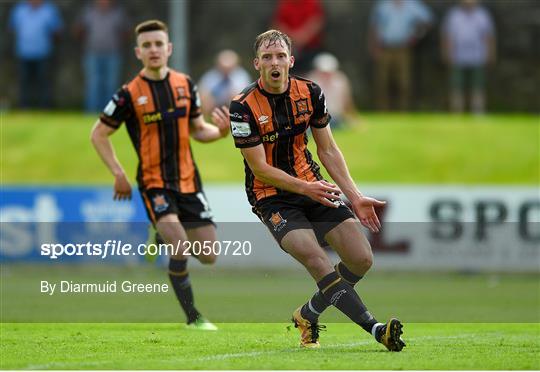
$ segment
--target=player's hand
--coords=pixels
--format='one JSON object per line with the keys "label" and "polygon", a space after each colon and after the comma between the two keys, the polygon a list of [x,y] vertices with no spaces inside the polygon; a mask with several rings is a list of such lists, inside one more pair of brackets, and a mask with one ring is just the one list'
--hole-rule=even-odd
{"label": "player's hand", "polygon": [[214,123],[218,128],[222,138],[228,135],[230,128],[229,110],[225,105],[220,107],[216,107],[212,112],[212,119]]}
{"label": "player's hand", "polygon": [[381,224],[375,212],[374,206],[375,207],[385,206],[386,202],[384,201],[380,201],[376,199],[363,196],[351,203],[352,208],[354,212],[362,224],[364,226],[370,229],[370,231],[375,233],[380,231]]}
{"label": "player's hand", "polygon": [[341,200],[338,194],[341,194],[341,190],[335,185],[325,181],[321,180],[322,181],[308,182],[306,185],[303,194],[307,196],[313,200],[318,202],[328,207],[333,208],[338,208],[339,204],[333,202]]}
{"label": "player's hand", "polygon": [[114,188],[114,193],[113,200],[131,200],[132,194],[131,186],[125,174],[121,173],[115,177]]}

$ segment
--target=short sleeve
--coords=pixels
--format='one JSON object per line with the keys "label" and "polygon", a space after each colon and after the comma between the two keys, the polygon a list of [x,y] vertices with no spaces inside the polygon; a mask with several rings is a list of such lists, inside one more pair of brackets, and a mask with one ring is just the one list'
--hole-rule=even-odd
{"label": "short sleeve", "polygon": [[237,101],[232,101],[230,105],[230,118],[231,132],[234,139],[235,145],[238,148],[245,148],[257,146],[262,143],[262,141],[258,127],[249,109]]}
{"label": "short sleeve", "polygon": [[331,117],[327,110],[326,101],[324,94],[321,88],[316,84],[312,83],[310,88],[312,100],[313,113],[310,119],[309,125],[316,128],[323,128],[327,126],[330,121]]}
{"label": "short sleeve", "polygon": [[191,102],[190,109],[190,113],[189,115],[190,119],[196,118],[202,114],[201,107],[201,101],[197,85],[193,83],[193,81],[189,78],[188,77],[188,81],[190,92],[190,97]]}
{"label": "short sleeve", "polygon": [[131,102],[131,98],[129,93],[126,88],[121,88],[113,95],[111,99],[105,107],[103,111],[100,115],[100,120],[105,124],[113,128],[117,128],[133,114]]}

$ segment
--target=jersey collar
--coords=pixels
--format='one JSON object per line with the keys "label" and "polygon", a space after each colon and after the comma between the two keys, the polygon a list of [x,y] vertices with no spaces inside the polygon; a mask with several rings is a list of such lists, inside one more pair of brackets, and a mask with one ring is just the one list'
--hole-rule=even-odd
{"label": "jersey collar", "polygon": [[291,81],[291,77],[289,76],[288,80],[288,84],[287,88],[285,92],[279,94],[275,94],[267,92],[263,87],[262,85],[261,78],[257,79],[257,86],[260,92],[264,95],[268,97],[279,97],[283,96],[288,95],[290,91]]}

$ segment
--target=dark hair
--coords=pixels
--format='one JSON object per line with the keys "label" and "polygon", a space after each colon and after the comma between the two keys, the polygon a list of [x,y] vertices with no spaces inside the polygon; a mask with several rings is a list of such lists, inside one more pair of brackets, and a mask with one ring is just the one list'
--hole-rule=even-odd
{"label": "dark hair", "polygon": [[292,46],[291,40],[289,36],[281,31],[272,29],[265,32],[257,36],[255,40],[254,47],[253,45],[255,55],[257,55],[258,50],[263,43],[266,43],[268,46],[283,42],[288,49],[290,55],[291,54]]}
{"label": "dark hair", "polygon": [[163,22],[158,20],[147,20],[137,25],[135,29],[135,36],[137,36],[141,34],[141,33],[153,31],[163,31],[168,34],[168,29],[167,25]]}

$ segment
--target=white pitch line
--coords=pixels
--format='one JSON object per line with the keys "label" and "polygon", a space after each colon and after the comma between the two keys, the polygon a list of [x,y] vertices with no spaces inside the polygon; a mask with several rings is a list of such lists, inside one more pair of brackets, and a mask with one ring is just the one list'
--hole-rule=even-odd
{"label": "white pitch line", "polygon": [[[297,353],[312,350],[308,350],[297,347],[293,349],[288,349],[261,351],[257,351],[234,353],[227,353],[189,359],[190,358],[168,358],[167,361],[197,362],[201,362],[219,360],[226,360],[236,358],[242,358],[259,356],[264,355],[282,354],[285,352],[290,352]],[[28,370],[47,369],[51,369],[55,368],[62,369],[68,369],[69,367],[92,366],[106,365],[109,361],[93,361],[84,363],[76,362],[53,362],[42,364],[35,364],[29,365],[24,369]],[[405,338],[405,341],[412,342],[418,341],[437,340],[464,339],[473,336],[471,333],[465,335],[443,336],[425,336],[410,338]],[[373,344],[374,340],[366,340],[351,343],[331,344],[322,345],[321,350],[344,348],[349,348]]]}
{"label": "white pitch line", "polygon": [[[287,350],[275,350],[251,352],[235,353],[227,353],[191,359],[180,359],[186,361],[201,362],[205,361],[220,360],[235,358],[240,358],[264,355],[281,354],[284,352],[302,352],[307,350],[299,347],[298,348]],[[373,340],[366,340],[352,343],[334,344],[323,344],[320,350],[343,348],[348,348],[368,345],[373,343]],[[466,335],[444,336],[427,336],[411,338],[405,338],[405,341],[412,342],[418,341],[450,339],[461,339],[470,338],[471,334]]]}

